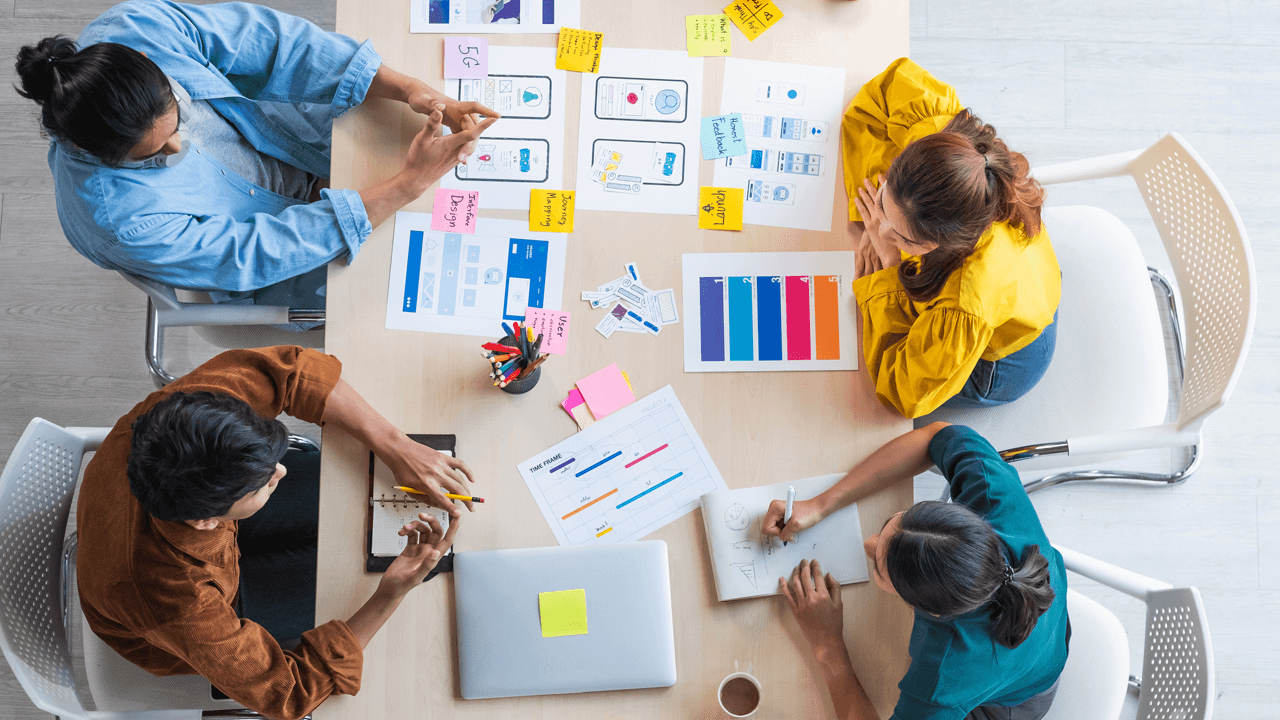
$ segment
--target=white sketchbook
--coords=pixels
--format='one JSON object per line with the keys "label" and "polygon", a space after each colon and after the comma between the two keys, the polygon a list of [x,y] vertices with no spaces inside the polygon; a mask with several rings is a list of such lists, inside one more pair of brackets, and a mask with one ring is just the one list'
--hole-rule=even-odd
{"label": "white sketchbook", "polygon": [[785,546],[778,539],[761,536],[761,522],[773,499],[786,500],[789,485],[795,487],[797,500],[811,499],[832,486],[843,477],[843,473],[820,476],[766,486],[710,492],[702,497],[702,510],[719,601],[779,594],[778,579],[789,576],[802,559],[817,560],[824,572],[831,573],[841,585],[868,581],[870,576],[862,545],[863,538],[856,503],[842,508],[817,525],[800,533],[796,539]]}
{"label": "white sketchbook", "polygon": [[[372,533],[369,553],[375,557],[398,556],[407,545],[407,538],[397,533],[403,526],[418,519],[419,512],[434,515],[444,529],[448,529],[450,517],[447,512],[424,503],[421,497],[408,494],[396,489],[397,483],[391,471],[380,459],[375,459],[373,485],[370,500],[372,511]],[[444,454],[452,456],[453,452],[445,449]]]}

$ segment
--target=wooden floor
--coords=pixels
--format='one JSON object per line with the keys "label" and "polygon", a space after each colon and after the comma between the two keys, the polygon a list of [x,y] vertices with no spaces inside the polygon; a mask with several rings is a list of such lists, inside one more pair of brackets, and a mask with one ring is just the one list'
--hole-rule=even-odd
{"label": "wooden floor", "polygon": [[[1168,131],[1179,131],[1215,171],[1234,199],[1252,239],[1261,295],[1256,330],[1246,372],[1229,403],[1205,424],[1204,465],[1190,481],[1176,488],[1075,487],[1051,489],[1033,496],[1051,538],[1058,543],[1177,585],[1199,586],[1207,606],[1217,668],[1218,718],[1273,719],[1280,681],[1280,481],[1273,467],[1280,458],[1280,303],[1269,283],[1280,282],[1280,164],[1280,3],[1257,0],[1076,0],[912,0],[912,57],[958,89],[960,98],[1037,164],[1145,147]],[[76,254],[61,235],[34,106],[9,91],[0,95],[0,384],[7,399],[0,414],[0,458],[6,458],[28,420],[38,415],[63,425],[109,425],[152,389],[142,358],[144,297],[115,274],[98,268]],[[0,55],[12,58],[19,46],[54,33],[74,34],[111,3],[104,0],[0,0]],[[1131,225],[1155,265],[1165,265],[1149,218],[1133,183],[1125,179],[1052,189],[1050,204],[1090,204],[1105,208]],[[1078,581],[1074,586],[1114,609],[1129,633],[1136,673],[1141,670],[1142,605],[1097,586]],[[177,375],[215,352],[180,330],[167,339],[167,365]],[[43,717],[0,662],[0,719]],[[333,27],[333,3],[322,0],[276,0],[267,3]],[[921,482],[921,495],[934,491]]]}

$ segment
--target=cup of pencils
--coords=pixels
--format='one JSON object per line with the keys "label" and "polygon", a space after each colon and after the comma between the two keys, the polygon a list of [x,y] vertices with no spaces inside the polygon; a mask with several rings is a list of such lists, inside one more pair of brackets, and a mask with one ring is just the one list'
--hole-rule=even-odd
{"label": "cup of pencils", "polygon": [[541,334],[535,337],[530,329],[522,326],[516,321],[509,325],[503,322],[503,328],[508,334],[496,342],[482,344],[482,355],[491,365],[490,378],[496,387],[510,394],[521,394],[529,391],[536,385],[540,376],[540,365],[548,358],[546,354],[539,355],[542,339]]}

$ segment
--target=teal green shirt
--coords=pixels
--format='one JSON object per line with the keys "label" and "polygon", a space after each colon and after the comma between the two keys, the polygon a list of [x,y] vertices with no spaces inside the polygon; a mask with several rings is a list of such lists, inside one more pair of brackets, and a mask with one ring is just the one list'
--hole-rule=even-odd
{"label": "teal green shirt", "polygon": [[1036,545],[1049,562],[1052,587],[1056,595],[1053,605],[1040,617],[1031,635],[1015,649],[998,644],[991,634],[988,606],[954,618],[936,618],[917,609],[909,647],[911,665],[899,685],[901,695],[892,717],[898,720],[960,719],[978,705],[1014,706],[1053,686],[1068,658],[1065,566],[1061,555],[1052,548],[1015,470],[1002,460],[994,448],[971,428],[951,425],[937,433],[929,446],[930,457],[948,480],[953,501],[966,506],[985,518],[1005,545],[1012,563],[1031,545]]}

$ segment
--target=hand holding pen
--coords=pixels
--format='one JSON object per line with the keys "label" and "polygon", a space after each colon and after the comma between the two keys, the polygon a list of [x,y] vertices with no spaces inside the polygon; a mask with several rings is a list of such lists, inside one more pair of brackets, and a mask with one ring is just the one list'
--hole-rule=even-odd
{"label": "hand holding pen", "polygon": [[794,500],[790,520],[786,520],[786,501],[782,499],[772,500],[762,520],[761,534],[794,543],[799,532],[815,525],[822,520],[824,516],[818,498],[808,500]]}

